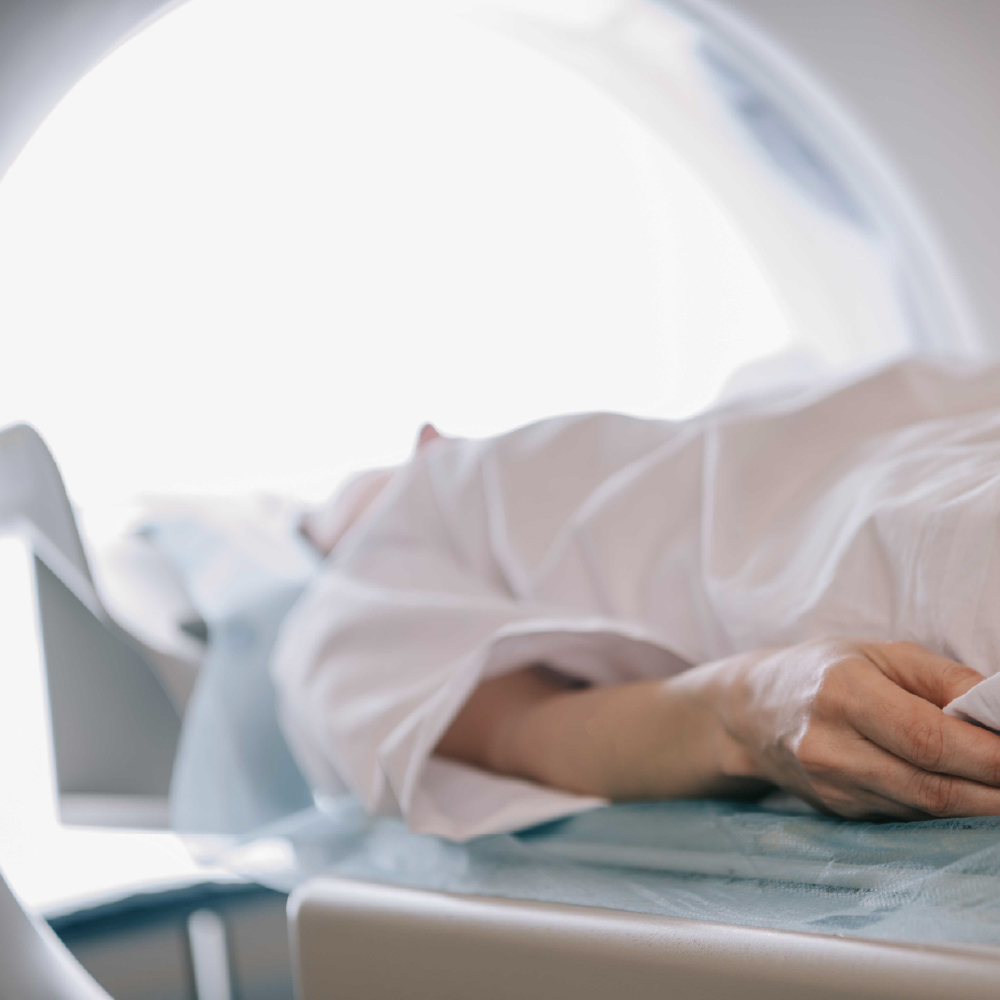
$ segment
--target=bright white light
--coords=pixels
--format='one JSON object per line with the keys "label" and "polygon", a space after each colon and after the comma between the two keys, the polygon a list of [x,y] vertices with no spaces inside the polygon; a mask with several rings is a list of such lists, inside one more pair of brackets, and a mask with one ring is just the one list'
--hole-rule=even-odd
{"label": "bright white light", "polygon": [[696,177],[608,98],[548,58],[477,26],[429,13],[427,5],[325,0],[191,0],[114,53],[73,91],[45,123],[0,186],[0,326],[5,332],[0,378],[0,424],[28,419],[49,439],[77,502],[89,506],[140,492],[279,490],[322,493],[350,468],[400,460],[424,419],[453,434],[484,434],[562,410],[606,409],[675,416],[705,405],[735,366],[784,345],[789,334],[770,290],[739,236]]}
{"label": "bright white light", "polygon": [[[0,424],[30,421],[49,439],[76,502],[95,507],[145,492],[271,490],[321,496],[349,469],[401,460],[425,419],[454,434],[486,434],[555,412],[595,409],[678,416],[706,404],[734,367],[786,344],[789,332],[765,280],[743,242],[699,180],[608,98],[544,57],[476,26],[429,15],[421,5],[325,0],[192,0],[113,53],[55,109],[0,186]],[[11,633],[4,630],[4,760],[4,802],[0,810],[0,864],[32,904],[47,904],[116,884],[188,874],[192,865],[172,837],[59,829],[56,825],[37,665],[10,651]],[[29,613],[24,587],[0,595],[9,622]]]}

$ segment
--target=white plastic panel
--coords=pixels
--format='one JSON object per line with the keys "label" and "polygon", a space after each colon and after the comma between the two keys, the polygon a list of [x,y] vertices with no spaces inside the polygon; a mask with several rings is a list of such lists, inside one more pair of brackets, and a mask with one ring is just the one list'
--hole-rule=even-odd
{"label": "white plastic panel", "polygon": [[766,71],[787,102],[796,106],[841,165],[863,182],[879,205],[907,283],[907,292],[922,317],[926,342],[972,354],[996,354],[1000,346],[1000,297],[996,293],[996,276],[1000,267],[1000,196],[996,180],[1000,151],[1000,60],[1000,5],[986,0],[683,0],[684,4]]}
{"label": "white plastic panel", "polygon": [[995,996],[1000,964],[997,956],[956,949],[915,948],[826,936],[789,933],[580,907],[451,895],[334,879],[317,879],[300,888],[290,899],[293,955],[301,1000],[392,1000],[404,996],[441,1000],[535,998],[678,1000],[737,997],[743,1000],[845,1000],[865,997],[886,1000],[979,1000]]}
{"label": "white plastic panel", "polygon": [[[862,62],[870,103],[881,103],[884,116],[893,117],[881,93],[884,74],[909,73],[915,56],[935,61],[928,31],[907,32],[911,20],[937,20],[948,58],[957,38],[969,34],[969,23],[951,28],[942,3],[876,3],[878,18],[857,9],[846,16],[843,5],[781,0],[760,4],[741,0],[599,0],[583,5],[555,0],[539,5],[512,0],[465,0],[461,7],[546,50],[603,85],[645,121],[705,178],[742,228],[766,267],[803,346],[831,364],[866,361],[913,349],[938,353],[981,354],[988,346],[933,219],[921,213],[935,208],[935,199],[913,196],[914,171],[900,170],[884,145],[853,120],[835,88]],[[949,104],[955,96],[943,84],[936,93],[921,89],[916,111],[895,82],[895,99],[910,118],[923,117],[923,144],[935,146],[934,129],[965,113],[968,103]],[[978,162],[984,153],[967,134],[968,157]],[[878,44],[858,45],[858,37],[870,35],[874,22]],[[989,78],[977,104],[979,113],[994,81]],[[915,47],[906,57],[895,52],[907,41]],[[993,207],[1000,202],[992,191],[981,190]],[[969,205],[966,226],[976,217]],[[947,68],[935,67],[937,82]]]}

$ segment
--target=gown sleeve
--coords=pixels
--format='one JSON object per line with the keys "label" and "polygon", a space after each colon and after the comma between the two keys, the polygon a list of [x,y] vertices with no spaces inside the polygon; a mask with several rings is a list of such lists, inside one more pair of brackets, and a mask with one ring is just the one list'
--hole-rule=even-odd
{"label": "gown sleeve", "polygon": [[[564,606],[551,606],[525,593],[514,549],[507,549],[498,527],[494,445],[488,442],[438,442],[403,468],[365,517],[345,539],[285,622],[271,663],[285,733],[298,760],[319,795],[350,789],[371,812],[402,815],[413,830],[458,840],[528,826],[598,806],[602,800],[562,792],[527,781],[498,775],[432,755],[436,745],[480,680],[540,663],[591,683],[607,683],[633,676],[665,676],[683,665],[639,625]],[[562,486],[567,510],[607,471],[587,462],[577,491]],[[560,512],[548,510],[548,519],[557,526]]]}

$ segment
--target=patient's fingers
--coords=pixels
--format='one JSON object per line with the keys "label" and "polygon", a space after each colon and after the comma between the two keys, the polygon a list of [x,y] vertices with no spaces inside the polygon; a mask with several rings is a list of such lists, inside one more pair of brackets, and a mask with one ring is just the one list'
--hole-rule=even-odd
{"label": "patient's fingers", "polygon": [[933,653],[917,644],[908,642],[866,644],[865,653],[883,674],[903,689],[941,708],[983,680],[983,676],[969,667]]}
{"label": "patient's fingers", "polygon": [[1000,735],[946,715],[931,703],[896,686],[888,677],[872,672],[853,694],[847,709],[848,719],[862,735],[899,758],[925,771],[951,775],[993,786],[1000,786]]}
{"label": "patient's fingers", "polygon": [[835,797],[831,806],[820,801],[813,803],[820,811],[848,819],[867,821],[884,821],[889,820],[906,821],[925,820],[929,814],[910,806],[893,800],[866,789],[855,789],[852,795],[841,795],[839,803]]}
{"label": "patient's fingers", "polygon": [[923,770],[895,757],[878,747],[870,745],[855,760],[853,771],[857,782],[865,790],[899,805],[901,818],[914,818],[906,813],[912,809],[925,816],[939,817],[958,816],[985,816],[1000,815],[1000,789],[950,775]]}

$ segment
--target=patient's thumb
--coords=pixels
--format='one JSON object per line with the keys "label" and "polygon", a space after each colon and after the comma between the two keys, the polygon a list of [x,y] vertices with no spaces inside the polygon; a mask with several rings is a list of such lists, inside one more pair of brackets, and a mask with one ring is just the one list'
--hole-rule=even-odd
{"label": "patient's thumb", "polygon": [[942,708],[968,691],[983,680],[983,675],[970,667],[911,642],[893,642],[882,646],[878,659],[883,670],[893,681],[905,690]]}
{"label": "patient's thumb", "polygon": [[931,699],[942,708],[961,696],[965,694],[984,680],[984,676],[974,669],[950,660],[946,660],[942,668],[939,682],[940,688],[937,697]]}

